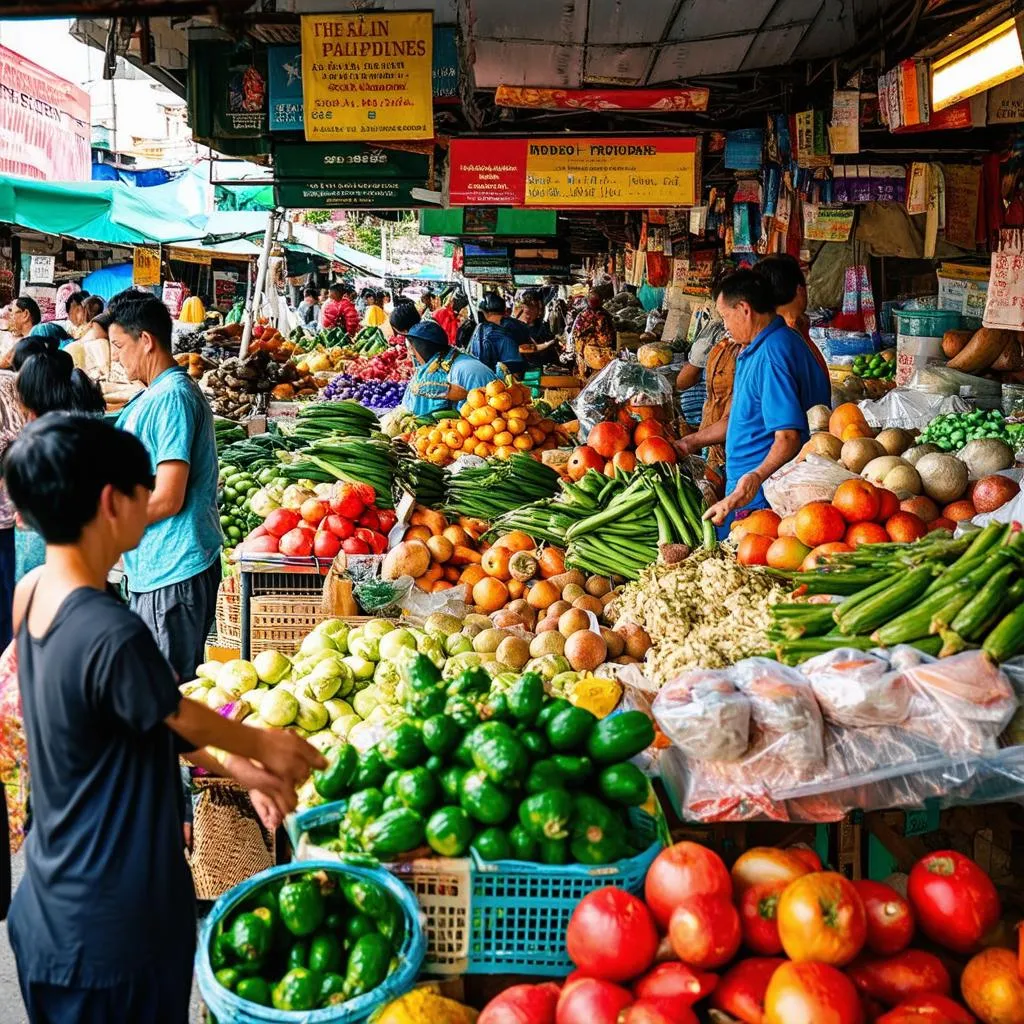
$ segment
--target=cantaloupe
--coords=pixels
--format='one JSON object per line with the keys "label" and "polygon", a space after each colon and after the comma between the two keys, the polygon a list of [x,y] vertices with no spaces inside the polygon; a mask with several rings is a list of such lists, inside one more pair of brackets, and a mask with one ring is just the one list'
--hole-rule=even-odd
{"label": "cantaloupe", "polygon": [[952,455],[941,453],[928,453],[917,462],[916,471],[919,475],[926,494],[941,505],[950,503],[960,498],[966,492],[968,481],[968,469],[966,464]]}

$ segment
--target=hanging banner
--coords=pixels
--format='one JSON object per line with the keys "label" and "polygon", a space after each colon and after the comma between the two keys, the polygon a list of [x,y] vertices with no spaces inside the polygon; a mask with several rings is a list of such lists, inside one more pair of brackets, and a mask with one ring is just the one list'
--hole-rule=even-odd
{"label": "hanging banner", "polygon": [[247,43],[237,44],[220,40],[191,40],[189,47],[188,90],[189,118],[194,138],[230,156],[251,156],[266,152],[265,136],[268,128],[267,52],[264,47]]}
{"label": "hanging banner", "polygon": [[558,110],[585,109],[599,112],[616,110],[682,112],[703,112],[707,110],[710,90],[704,87],[639,89],[571,89],[525,88],[501,85],[495,92],[495,104],[501,107]]}
{"label": "hanging banner", "polygon": [[275,177],[280,178],[320,178],[345,180],[372,177],[417,179],[421,187],[426,187],[433,173],[433,155],[358,143],[319,144],[299,142],[276,142],[273,149]]}
{"label": "hanging banner", "polygon": [[833,242],[842,242],[848,239],[852,230],[856,211],[851,208],[828,208],[809,203],[802,203],[804,230],[804,236],[807,240]]}
{"label": "hanging banner", "polygon": [[161,251],[159,247],[149,247],[135,246],[133,254],[133,286],[148,287],[160,284],[161,278]]}
{"label": "hanging banner", "polygon": [[696,206],[700,191],[699,139],[695,137],[607,137],[586,138],[564,137],[510,140],[452,139],[449,156],[449,201],[452,206],[496,205],[553,208],[656,208]]}
{"label": "hanging banner", "polygon": [[305,136],[308,141],[379,141],[387,139],[433,139],[432,70],[432,15],[428,12],[378,13],[363,15],[303,15],[301,21],[303,107]]}
{"label": "hanging banner", "polygon": [[289,209],[404,209],[423,208],[433,205],[413,196],[412,188],[425,189],[425,183],[420,181],[366,177],[362,179],[330,180],[277,180],[274,185],[275,205]]}

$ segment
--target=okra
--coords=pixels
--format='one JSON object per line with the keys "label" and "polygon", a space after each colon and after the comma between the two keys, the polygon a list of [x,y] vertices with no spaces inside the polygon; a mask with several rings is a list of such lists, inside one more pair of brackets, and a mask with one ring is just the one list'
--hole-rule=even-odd
{"label": "okra", "polygon": [[949,627],[959,612],[975,595],[975,591],[970,588],[957,588],[957,592],[951,596],[944,606],[937,611],[931,618],[928,631],[929,635],[938,635],[941,630]]}
{"label": "okra", "polygon": [[997,663],[1003,662],[1024,651],[1024,604],[1020,604],[1008,613],[997,624],[988,635],[981,648]]}
{"label": "okra", "polygon": [[858,605],[848,615],[843,617],[840,628],[843,633],[849,635],[868,634],[886,622],[901,609],[916,601],[922,596],[934,574],[932,566],[926,565],[914,569],[904,575],[893,585]]}
{"label": "okra", "polygon": [[849,613],[858,605],[877,594],[882,592],[898,580],[903,574],[898,572],[884,577],[877,582],[848,597],[841,603],[832,607],[832,614],[834,621],[838,624],[843,616]]}
{"label": "okra", "polygon": [[1006,596],[1006,591],[1012,578],[1017,574],[1016,566],[1008,565],[996,572],[973,598],[964,606],[951,623],[952,630],[966,640],[970,641],[978,639],[997,616]]}
{"label": "okra", "polygon": [[944,610],[951,598],[966,590],[968,599],[972,596],[980,584],[970,584],[963,580],[961,583],[954,586],[942,588],[929,596],[927,592],[917,604],[876,630],[872,637],[885,646],[893,646],[907,641],[913,637],[927,635],[935,614]]}

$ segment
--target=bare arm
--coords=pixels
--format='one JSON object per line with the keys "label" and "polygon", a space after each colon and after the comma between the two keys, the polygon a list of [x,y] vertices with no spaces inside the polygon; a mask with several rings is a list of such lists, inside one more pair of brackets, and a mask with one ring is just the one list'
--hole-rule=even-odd
{"label": "bare arm", "polygon": [[728,414],[720,419],[699,430],[692,434],[686,436],[675,444],[683,454],[688,454],[714,444],[724,444],[728,425]]}
{"label": "bare arm", "polygon": [[739,479],[733,492],[710,508],[703,517],[712,520],[720,526],[731,512],[744,507],[752,501],[765,480],[797,454],[801,446],[800,433],[796,430],[781,430],[776,432],[771,448],[759,466]]}
{"label": "bare arm", "polygon": [[147,523],[152,524],[169,518],[180,512],[184,504],[189,473],[189,464],[183,461],[173,460],[159,463],[156,475],[156,486],[149,499]]}
{"label": "bare arm", "polygon": [[260,819],[267,829],[273,831],[280,825],[286,815],[296,808],[297,803],[295,788],[286,784],[253,762],[236,755],[227,755],[220,761],[210,750],[195,750],[187,756],[186,760],[214,775],[231,778],[249,791],[249,796]]}
{"label": "bare arm", "polygon": [[676,379],[676,389],[680,391],[686,391],[698,383],[701,375],[702,369],[689,363],[684,363],[679,372]]}

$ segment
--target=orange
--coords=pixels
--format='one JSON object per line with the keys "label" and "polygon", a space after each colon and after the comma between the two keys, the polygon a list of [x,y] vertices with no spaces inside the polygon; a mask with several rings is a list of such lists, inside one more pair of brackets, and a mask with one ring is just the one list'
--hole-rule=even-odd
{"label": "orange", "polygon": [[829,542],[816,547],[809,552],[800,567],[800,571],[807,571],[817,568],[826,563],[830,555],[853,551],[851,545],[841,542]]}
{"label": "orange", "polygon": [[485,389],[486,397],[489,398],[504,393],[507,389],[506,383],[499,379],[488,382]]}
{"label": "orange", "polygon": [[636,467],[636,457],[632,452],[624,451],[616,454],[611,461],[614,467],[624,472],[632,472]]}
{"label": "orange", "polygon": [[740,541],[737,552],[737,561],[743,565],[767,565],[767,554],[773,543],[772,538],[753,533],[747,533]]}
{"label": "orange", "polygon": [[489,442],[496,439],[494,429],[490,424],[484,424],[476,427],[475,434],[478,441]]}
{"label": "orange", "polygon": [[844,480],[836,490],[832,500],[833,505],[847,522],[852,524],[872,521],[877,517],[879,506],[879,498],[876,488],[868,481],[858,478]]}
{"label": "orange", "polygon": [[571,480],[576,481],[580,480],[590,468],[599,471],[603,470],[605,460],[592,448],[586,445],[581,445],[574,450],[567,464],[567,471]]}
{"label": "orange", "polygon": [[498,579],[488,576],[473,585],[472,594],[473,601],[483,612],[488,613],[496,611],[505,606],[509,599],[509,592],[505,583]]}
{"label": "orange", "polygon": [[541,576],[544,580],[565,572],[564,550],[548,545],[542,552],[538,560]]}
{"label": "orange", "polygon": [[811,550],[803,544],[794,536],[780,536],[771,543],[766,554],[766,564],[771,567],[782,570],[797,571]]}
{"label": "orange", "polygon": [[[522,434],[514,438],[512,447],[519,451],[528,451],[532,449],[535,443],[534,438],[529,434]],[[596,468],[602,468],[599,466]]]}
{"label": "orange", "polygon": [[955,523],[971,519],[977,514],[973,503],[969,500],[963,499],[949,504],[942,509],[942,517],[952,521]]}
{"label": "orange", "polygon": [[884,527],[876,523],[867,521],[861,521],[850,526],[845,535],[845,543],[856,549],[860,544],[886,543],[890,539]]}
{"label": "orange", "polygon": [[883,523],[894,514],[900,510],[900,501],[896,494],[890,490],[884,488],[876,487],[876,491],[879,497],[879,509],[876,517],[876,521]]}
{"label": "orange", "polygon": [[891,540],[901,543],[911,543],[923,537],[927,531],[927,527],[924,521],[916,514],[901,510],[888,519],[885,524],[885,528]]}
{"label": "orange", "polygon": [[548,580],[543,579],[535,582],[526,592],[526,600],[530,607],[539,610],[544,610],[561,598],[560,591],[555,585]]}
{"label": "orange", "polygon": [[785,516],[779,523],[778,528],[778,538],[789,537],[796,538],[795,527],[795,515]]}
{"label": "orange", "polygon": [[488,397],[488,405],[493,408],[501,412],[506,412],[512,408],[512,396],[505,392]]}
{"label": "orange", "polygon": [[849,402],[839,405],[831,414],[828,428],[830,433],[841,438],[845,428],[851,425],[857,425],[866,428],[867,424],[862,412],[856,403]]}
{"label": "orange", "polygon": [[468,392],[466,402],[472,410],[485,406],[487,397],[483,390],[479,388],[475,388]]}
{"label": "orange", "polygon": [[939,517],[927,524],[927,531],[932,532],[936,530],[947,530],[952,533],[956,528],[957,523],[950,519],[943,517]]}
{"label": "orange", "polygon": [[753,512],[748,516],[738,522],[737,528],[743,531],[743,535],[754,534],[774,539],[778,536],[778,528],[782,518],[771,509],[760,509]]}
{"label": "orange", "polygon": [[465,567],[458,578],[458,582],[472,586],[481,580],[488,577],[480,564],[470,564]]}
{"label": "orange", "polygon": [[673,445],[664,438],[655,436],[643,441],[636,450],[636,457],[638,462],[648,464],[659,462],[673,463],[677,462],[677,452]]}
{"label": "orange", "polygon": [[509,561],[512,553],[509,549],[495,545],[487,550],[482,556],[481,565],[487,575],[506,581],[510,578]]}
{"label": "orange", "polygon": [[838,509],[828,502],[816,501],[803,506],[796,514],[795,531],[797,538],[808,547],[815,548],[824,544],[840,541],[845,534],[846,524]]}
{"label": "orange", "polygon": [[633,442],[634,446],[638,446],[644,441],[651,437],[667,437],[667,430],[664,424],[656,420],[644,420],[637,425],[633,433]]}
{"label": "orange", "polygon": [[506,431],[512,435],[517,436],[525,432],[527,428],[527,421],[514,417],[510,417],[506,423]]}
{"label": "orange", "polygon": [[911,513],[917,516],[927,524],[938,518],[940,514],[939,506],[930,498],[926,496],[917,496],[912,498],[904,499],[900,504],[900,510]]}
{"label": "orange", "polygon": [[536,545],[532,538],[528,536],[525,532],[518,530],[514,530],[504,535],[496,542],[496,547],[503,547],[513,552],[524,551],[531,551],[535,549]]}
{"label": "orange", "polygon": [[843,442],[859,438],[874,438],[875,432],[865,423],[852,423],[844,427],[840,436]]}
{"label": "orange", "polygon": [[513,434],[506,430],[495,433],[492,439],[493,443],[497,447],[509,446],[513,444]]}

